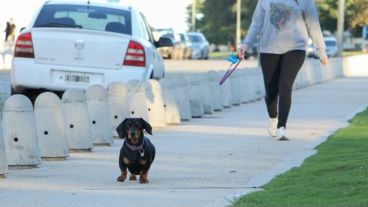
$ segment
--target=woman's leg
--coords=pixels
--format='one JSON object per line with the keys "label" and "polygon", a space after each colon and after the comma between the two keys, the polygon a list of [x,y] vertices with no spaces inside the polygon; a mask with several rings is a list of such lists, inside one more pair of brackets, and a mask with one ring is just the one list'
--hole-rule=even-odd
{"label": "woman's leg", "polygon": [[280,74],[280,78],[278,83],[279,101],[279,107],[278,128],[282,127],[286,127],[286,125],[291,105],[291,96],[293,84],[299,71],[303,64],[305,59],[305,50],[295,50],[287,53],[282,56],[280,68],[281,68]]}
{"label": "woman's leg", "polygon": [[266,104],[268,113],[270,118],[276,118],[278,114],[277,109],[278,95],[279,89],[278,87],[279,83],[281,63],[282,55],[276,54],[265,53],[261,53],[260,56],[260,61],[264,80],[265,92],[266,92],[265,99]]}

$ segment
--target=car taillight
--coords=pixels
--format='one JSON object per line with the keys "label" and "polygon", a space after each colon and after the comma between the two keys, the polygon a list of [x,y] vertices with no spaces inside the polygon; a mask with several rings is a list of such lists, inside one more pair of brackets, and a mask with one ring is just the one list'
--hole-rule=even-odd
{"label": "car taillight", "polygon": [[32,37],[31,33],[25,33],[20,35],[19,35],[16,42],[14,54],[14,57],[19,57],[34,58],[34,52],[33,48]]}
{"label": "car taillight", "polygon": [[134,66],[138,66],[145,67],[146,63],[145,58],[145,54],[144,47],[139,43],[134,41],[130,41],[128,47],[125,57],[123,65]]}

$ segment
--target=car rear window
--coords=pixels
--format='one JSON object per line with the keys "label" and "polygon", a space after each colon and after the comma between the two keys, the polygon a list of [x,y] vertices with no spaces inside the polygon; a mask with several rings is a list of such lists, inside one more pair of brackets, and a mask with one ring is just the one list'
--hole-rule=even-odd
{"label": "car rear window", "polygon": [[191,41],[195,43],[203,42],[202,41],[202,40],[200,36],[194,35],[188,35]]}
{"label": "car rear window", "polygon": [[326,40],[325,42],[326,46],[336,46],[337,45],[336,41],[334,41]]}
{"label": "car rear window", "polygon": [[110,8],[93,6],[85,5],[65,5],[59,4],[57,5],[45,5],[41,10],[34,24],[34,27],[51,27],[74,28],[86,29],[87,30],[105,31],[132,35],[131,16],[131,12],[127,10],[123,10]]}

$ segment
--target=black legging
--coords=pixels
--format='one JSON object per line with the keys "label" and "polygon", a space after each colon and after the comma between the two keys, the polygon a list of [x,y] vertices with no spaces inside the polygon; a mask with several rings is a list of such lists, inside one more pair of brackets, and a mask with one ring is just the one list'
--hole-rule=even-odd
{"label": "black legging", "polygon": [[[260,61],[263,74],[266,94],[265,99],[269,116],[270,118],[274,118],[278,116],[278,128],[282,127],[286,128],[286,124],[291,105],[291,96],[293,84],[299,70],[302,66],[305,59],[305,50],[294,50],[283,54],[261,53],[260,56]],[[277,109],[277,103],[279,97],[279,101],[278,110]]]}

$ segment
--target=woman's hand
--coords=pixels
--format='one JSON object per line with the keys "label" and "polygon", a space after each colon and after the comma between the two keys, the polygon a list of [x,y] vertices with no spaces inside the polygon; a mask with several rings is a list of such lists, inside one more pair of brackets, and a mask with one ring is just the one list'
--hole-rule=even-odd
{"label": "woman's hand", "polygon": [[322,56],[321,58],[320,56],[320,61],[323,65],[327,65],[329,61],[327,56]]}
{"label": "woman's hand", "polygon": [[249,46],[246,44],[241,44],[239,48],[238,49],[238,53],[237,51],[238,57],[239,59],[243,59],[244,57],[244,53],[248,50]]}

